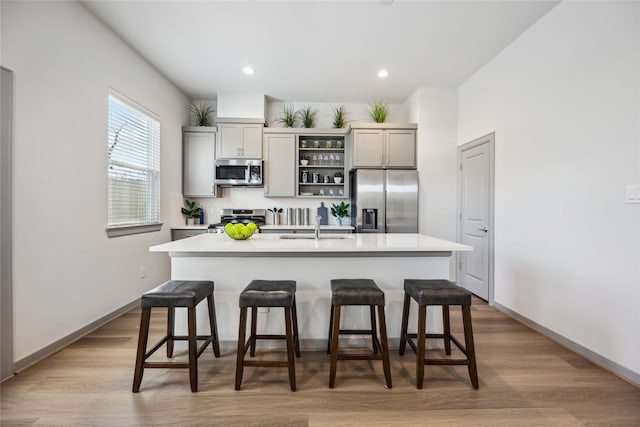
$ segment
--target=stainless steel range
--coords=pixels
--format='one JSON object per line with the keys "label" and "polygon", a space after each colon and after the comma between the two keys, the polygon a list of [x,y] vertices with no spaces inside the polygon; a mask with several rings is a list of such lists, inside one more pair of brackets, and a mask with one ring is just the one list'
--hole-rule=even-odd
{"label": "stainless steel range", "polygon": [[259,228],[266,223],[266,209],[222,209],[221,214],[221,222],[219,223],[209,225],[209,232],[217,232],[217,230],[222,230],[226,224],[231,223],[233,224],[238,223],[246,224],[253,221]]}

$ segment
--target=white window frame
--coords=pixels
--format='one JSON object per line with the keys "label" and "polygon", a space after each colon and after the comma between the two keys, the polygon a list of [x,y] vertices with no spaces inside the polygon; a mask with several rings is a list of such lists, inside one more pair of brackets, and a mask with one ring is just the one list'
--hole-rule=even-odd
{"label": "white window frame", "polygon": [[[134,234],[159,231],[163,225],[160,221],[160,207],[161,203],[160,182],[160,123],[159,116],[110,87],[108,99],[107,130],[107,151],[107,204],[108,208],[106,233],[109,238]],[[153,159],[147,158],[149,163],[145,168],[112,159],[111,152],[118,147],[114,144],[116,136],[114,129],[110,129],[110,121],[111,111],[109,103],[112,98],[143,115],[148,119],[157,122],[157,133],[149,136],[154,139],[157,134],[157,140],[152,141],[151,155]],[[153,184],[147,181],[147,185],[153,185],[153,189],[148,187],[145,191],[153,193],[152,200],[147,199],[146,203],[152,203],[152,207],[146,206],[145,211],[151,208],[152,212],[146,212],[147,218],[123,223],[111,223],[110,211],[112,207],[111,192],[109,188],[109,174],[112,166],[126,166],[134,169],[143,170],[154,175]],[[123,143],[123,138],[118,142]]]}

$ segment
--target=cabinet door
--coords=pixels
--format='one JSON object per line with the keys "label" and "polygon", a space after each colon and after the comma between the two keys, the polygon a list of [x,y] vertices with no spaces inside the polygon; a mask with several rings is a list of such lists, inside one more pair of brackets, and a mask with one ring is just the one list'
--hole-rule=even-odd
{"label": "cabinet door", "polygon": [[265,153],[264,170],[264,188],[265,196],[274,197],[293,197],[295,194],[296,173],[295,144],[295,135],[287,134],[269,134],[265,136],[264,153]]}
{"label": "cabinet door", "polygon": [[384,131],[377,129],[357,129],[353,131],[353,167],[382,167],[384,159],[383,155],[384,149]]}
{"label": "cabinet door", "polygon": [[214,161],[215,133],[211,132],[183,132],[183,193],[184,197],[215,197],[214,172]]}
{"label": "cabinet door", "polygon": [[399,167],[416,168],[416,151],[415,130],[410,130],[394,129],[392,130],[386,130],[385,146],[386,150],[386,156],[385,163],[387,167]]}
{"label": "cabinet door", "polygon": [[241,127],[242,137],[242,148],[241,146],[242,153],[241,157],[255,159],[262,159],[262,141],[263,125],[253,124],[243,124]]}
{"label": "cabinet door", "polygon": [[231,123],[218,124],[218,133],[217,156],[219,158],[235,158],[242,157],[241,152],[242,154],[241,134],[240,125]]}

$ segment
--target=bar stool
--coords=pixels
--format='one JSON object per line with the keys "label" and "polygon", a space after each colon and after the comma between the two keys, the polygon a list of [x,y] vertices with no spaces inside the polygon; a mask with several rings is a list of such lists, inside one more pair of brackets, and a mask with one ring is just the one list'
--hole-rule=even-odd
{"label": "bar stool", "polygon": [[[141,305],[142,311],[132,392],[138,393],[145,368],[189,368],[191,391],[196,393],[198,386],[197,360],[211,342],[215,358],[220,356],[213,292],[214,292],[214,281],[190,281],[170,280],[143,294],[141,298]],[[155,307],[168,307],[167,334],[148,352],[146,351],[150,324],[151,310]],[[173,354],[174,340],[188,340],[189,363],[165,362],[145,362],[148,358],[164,344],[167,344],[167,357],[171,358]],[[206,296],[207,297],[211,335],[201,336],[196,335],[196,307]],[[175,307],[186,307],[188,311],[188,336],[174,336],[174,327]],[[197,340],[206,340],[198,351]]]}
{"label": "bar stool", "polygon": [[[474,346],[470,307],[471,303],[471,293],[447,280],[427,280],[405,279],[404,284],[405,293],[399,354],[404,355],[407,341],[417,355],[416,368],[416,387],[422,390],[424,377],[424,365],[467,365],[470,378],[474,389],[479,387]],[[465,359],[425,359],[425,338],[433,338],[444,339],[445,353],[451,356],[451,341],[465,354]],[[449,308],[452,304],[461,306],[465,338],[465,347],[450,333]],[[442,306],[443,320],[443,334],[426,333],[426,312],[427,306]],[[418,334],[407,333],[410,302],[411,297],[419,304],[418,325]],[[417,347],[411,339],[416,337]]]}
{"label": "bar stool", "polygon": [[[289,280],[253,280],[241,293],[239,298],[240,314],[235,389],[240,391],[244,367],[288,367],[291,392],[296,390],[294,350],[296,356],[300,357],[296,304],[295,300],[296,282]],[[260,335],[256,333],[258,307],[283,307],[285,316],[285,335]],[[255,357],[256,341],[260,339],[286,339],[287,355],[287,362],[245,360],[246,351],[250,349],[250,356]],[[245,342],[247,310],[251,306],[251,333],[249,339]]]}
{"label": "bar stool", "polygon": [[[329,387],[333,389],[335,382],[337,360],[382,360],[386,384],[386,388],[392,388],[384,308],[385,302],[384,293],[372,279],[332,279],[331,283],[332,295],[332,305],[330,317],[329,340],[330,347],[328,351],[331,355],[330,376]],[[371,329],[364,330],[340,329],[341,306],[366,306],[370,306],[371,324]],[[371,354],[339,354],[339,334],[350,335],[371,335],[373,351]],[[378,313],[380,339],[379,341],[375,331],[376,327],[375,307]]]}

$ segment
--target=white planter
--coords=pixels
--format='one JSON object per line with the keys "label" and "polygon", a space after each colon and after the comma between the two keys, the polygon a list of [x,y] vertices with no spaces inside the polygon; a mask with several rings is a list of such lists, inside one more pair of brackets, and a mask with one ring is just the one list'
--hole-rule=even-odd
{"label": "white planter", "polygon": [[309,161],[310,160],[303,159],[305,160],[301,160],[300,162],[302,166],[304,166],[308,165]]}
{"label": "white planter", "polygon": [[334,182],[337,183],[341,183],[342,181],[342,177],[334,177]]}
{"label": "white planter", "polygon": [[187,222],[186,220],[187,226],[191,226],[194,225],[194,218],[187,218]]}

